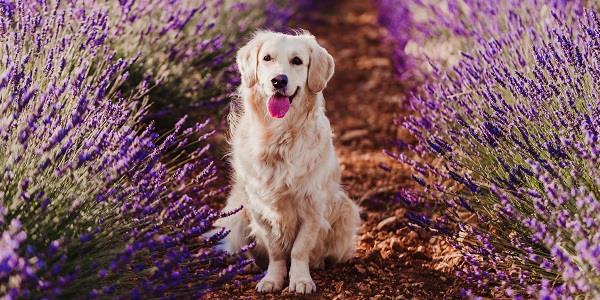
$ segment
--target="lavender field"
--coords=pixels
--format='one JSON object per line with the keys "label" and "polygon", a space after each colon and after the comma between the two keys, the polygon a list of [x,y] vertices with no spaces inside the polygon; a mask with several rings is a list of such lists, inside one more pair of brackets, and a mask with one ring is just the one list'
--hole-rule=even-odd
{"label": "lavender field", "polygon": [[336,73],[324,93],[327,113],[333,128],[344,188],[361,209],[362,224],[357,241],[357,252],[351,261],[311,272],[318,289],[309,299],[600,299],[600,89],[600,5],[586,0],[329,0],[325,1],[261,0],[67,0],[0,0],[0,299],[162,298],[183,299],[275,299],[300,297],[286,290],[262,295],[253,289],[265,272],[252,269],[251,244],[232,254],[217,247],[230,232],[213,228],[215,222],[239,211],[221,212],[230,188],[230,175],[227,116],[240,79],[235,61],[236,52],[258,28],[290,32],[296,28],[308,29],[336,60]]}

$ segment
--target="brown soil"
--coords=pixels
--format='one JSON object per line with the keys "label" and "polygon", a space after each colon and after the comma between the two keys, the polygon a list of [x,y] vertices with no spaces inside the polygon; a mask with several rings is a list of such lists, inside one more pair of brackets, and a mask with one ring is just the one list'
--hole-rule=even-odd
{"label": "brown soil", "polygon": [[[318,41],[336,58],[336,73],[325,92],[328,114],[336,135],[335,141],[343,172],[343,182],[350,196],[361,205],[363,223],[360,234],[357,253],[351,262],[311,272],[317,287],[317,293],[303,298],[316,299],[438,299],[458,297],[458,285],[448,264],[449,248],[443,241],[424,232],[411,230],[403,216],[409,208],[394,202],[392,195],[400,188],[412,186],[409,169],[394,162],[382,152],[395,138],[411,141],[407,133],[393,125],[393,119],[404,112],[401,105],[405,98],[406,90],[394,77],[391,59],[392,48],[384,42],[386,32],[377,23],[377,12],[371,1],[361,0],[339,1],[334,7],[326,7],[315,13],[310,22],[302,27],[317,35]],[[277,299],[298,297],[286,291],[263,295],[254,292],[254,282],[240,285],[231,284],[206,296],[210,299]],[[393,168],[389,173],[381,168],[380,163]]]}

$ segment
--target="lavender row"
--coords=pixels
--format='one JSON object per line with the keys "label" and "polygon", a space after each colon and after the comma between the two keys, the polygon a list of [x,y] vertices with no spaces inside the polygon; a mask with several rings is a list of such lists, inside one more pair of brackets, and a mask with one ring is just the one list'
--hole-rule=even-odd
{"label": "lavender row", "polygon": [[600,185],[598,135],[600,128],[598,88],[600,61],[598,39],[600,20],[593,5],[578,1],[529,1],[525,2],[447,1],[448,7],[434,13],[432,20],[419,30],[423,35],[448,30],[447,35],[459,41],[454,51],[461,56],[452,61],[429,58],[432,68],[425,78],[426,82],[409,101],[415,114],[398,121],[420,141],[405,153],[389,152],[392,157],[413,167],[413,178],[423,188],[411,197],[399,197],[409,204],[417,199],[429,199],[444,204],[442,214],[434,219],[419,215],[409,215],[410,222],[443,235],[462,255],[463,264],[456,267],[458,275],[474,288],[464,290],[465,295],[522,298],[570,298],[582,296],[596,298],[600,296]]}
{"label": "lavender row", "polygon": [[[259,24],[239,22],[231,31],[223,30],[237,13],[254,13],[256,22],[286,22],[287,14],[269,16],[240,6],[230,7],[224,12],[224,2],[170,1],[0,1],[0,181],[0,294],[8,299],[21,298],[106,297],[121,298],[172,297],[196,297],[232,279],[251,261],[243,258],[243,253],[227,254],[213,248],[228,232],[208,233],[214,221],[222,215],[205,204],[223,189],[211,187],[216,180],[216,168],[207,155],[209,146],[206,140],[211,134],[205,121],[186,127],[186,118],[178,121],[165,135],[156,135],[153,123],[144,125],[141,121],[147,114],[151,91],[188,72],[187,64],[208,74],[200,79],[208,83],[215,74],[209,66],[219,66],[217,70],[229,70],[232,50],[229,40]],[[205,63],[194,64],[204,58]]]}

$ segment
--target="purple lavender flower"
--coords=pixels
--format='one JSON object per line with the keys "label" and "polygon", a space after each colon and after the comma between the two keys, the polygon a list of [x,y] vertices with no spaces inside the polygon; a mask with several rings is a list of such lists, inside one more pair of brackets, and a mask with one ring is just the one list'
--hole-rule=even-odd
{"label": "purple lavender flower", "polygon": [[[205,200],[215,194],[210,187],[217,172],[204,146],[210,131],[206,122],[187,128],[182,123],[161,139],[154,131],[154,127],[140,122],[147,110],[143,97],[148,91],[149,82],[132,83],[131,72],[144,56],[112,50],[120,31],[105,3],[74,1],[65,6],[53,1],[0,1],[0,183],[0,289],[13,298],[51,298],[91,296],[98,297],[196,297],[235,276],[250,262],[235,254],[225,254],[214,247],[225,235],[204,236],[220,214],[206,205]],[[169,14],[181,16],[163,24],[168,32],[183,30],[198,11],[173,5],[161,7]],[[192,163],[181,165],[173,157],[188,145],[190,140],[202,146],[187,151]],[[130,18],[123,22],[133,22],[137,18],[131,10],[142,7],[132,1],[121,1],[122,13]]]}
{"label": "purple lavender flower", "polygon": [[[419,9],[429,12],[427,20],[413,18],[409,28],[415,35],[398,34],[400,39],[412,39],[426,46],[440,36],[458,41],[452,51],[460,55],[431,59],[435,72],[425,75],[429,80],[409,101],[416,113],[403,119],[403,125],[412,132],[420,144],[412,149],[421,158],[434,156],[442,159],[425,178],[413,175],[420,182],[439,182],[443,184],[429,184],[423,195],[446,205],[445,209],[438,221],[425,222],[413,215],[408,216],[411,222],[439,233],[437,229],[452,219],[457,229],[444,236],[463,254],[464,265],[456,272],[474,287],[464,294],[474,298],[481,289],[497,297],[530,298],[600,297],[600,280],[598,262],[600,239],[600,220],[597,213],[600,206],[597,133],[600,128],[598,96],[600,58],[597,41],[600,23],[592,3],[576,1],[446,1],[437,4],[430,1],[408,1],[401,3],[414,14]],[[415,173],[421,174],[424,159],[409,160],[409,155],[390,154],[390,156],[413,167]],[[407,18],[403,13],[386,17],[398,22]],[[465,221],[465,214],[478,222]]]}

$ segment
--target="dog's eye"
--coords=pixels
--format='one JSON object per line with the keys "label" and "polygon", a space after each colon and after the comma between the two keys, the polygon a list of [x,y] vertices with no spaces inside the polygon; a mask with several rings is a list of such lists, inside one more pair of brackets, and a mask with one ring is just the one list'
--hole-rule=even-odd
{"label": "dog's eye", "polygon": [[271,56],[269,55],[265,55],[263,58],[264,61],[270,61],[271,60]]}
{"label": "dog's eye", "polygon": [[294,57],[291,62],[292,64],[297,65],[302,65],[302,63],[303,63],[301,59],[297,57]]}

